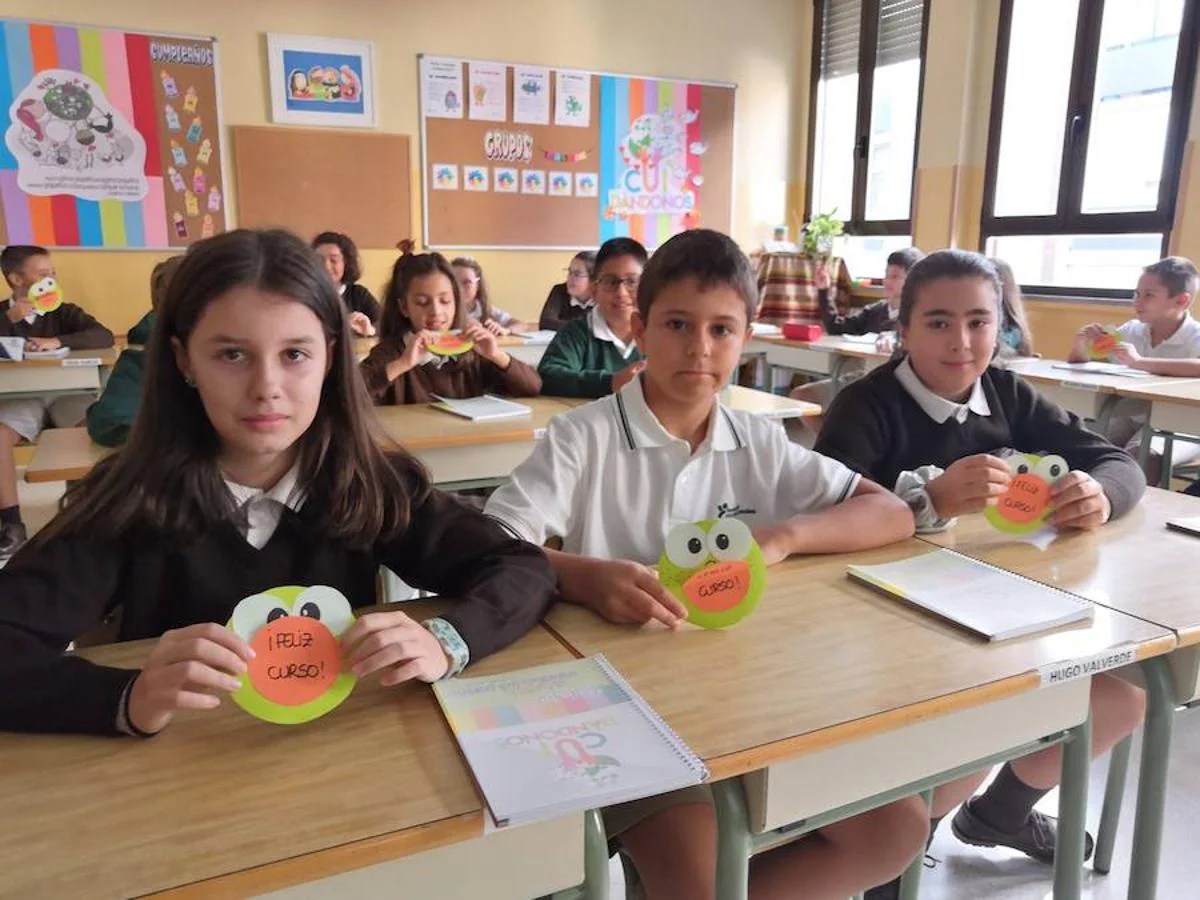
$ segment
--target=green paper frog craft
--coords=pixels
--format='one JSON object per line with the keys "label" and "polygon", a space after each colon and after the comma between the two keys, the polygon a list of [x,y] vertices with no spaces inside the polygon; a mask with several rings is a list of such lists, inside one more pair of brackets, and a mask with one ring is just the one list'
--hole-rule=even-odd
{"label": "green paper frog craft", "polygon": [[766,566],[760,549],[747,526],[737,519],[723,518],[678,526],[670,530],[658,566],[660,580],[683,604],[688,611],[688,621],[703,628],[723,628],[739,622],[754,610],[762,596],[766,579]]}
{"label": "green paper frog craft", "polygon": [[349,601],[336,589],[326,586],[281,586],[245,598],[236,605],[227,627],[250,645],[256,654],[242,678],[242,687],[232,694],[234,702],[255,717],[276,724],[302,724],[332,711],[348,697],[357,681],[352,674],[342,671],[342,650],[339,637],[356,621]]}
{"label": "green paper frog craft", "polygon": [[1054,455],[1043,457],[1032,454],[1013,454],[1006,461],[1013,476],[1005,493],[997,497],[996,503],[985,510],[985,518],[998,530],[1012,534],[1025,534],[1037,531],[1044,527],[1050,508],[1052,485],[1069,472],[1069,466],[1062,457]]}

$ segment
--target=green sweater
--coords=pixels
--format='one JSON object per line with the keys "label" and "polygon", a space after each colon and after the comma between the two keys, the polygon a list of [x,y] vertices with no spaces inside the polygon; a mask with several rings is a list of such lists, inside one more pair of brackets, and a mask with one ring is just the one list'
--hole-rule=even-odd
{"label": "green sweater", "polygon": [[612,393],[612,375],[643,358],[636,348],[625,358],[613,343],[597,338],[592,331],[589,315],[570,322],[560,330],[543,355],[538,368],[543,383],[542,394],[556,396],[598,398]]}
{"label": "green sweater", "polygon": [[[139,347],[131,347],[120,354],[99,400],[90,406],[86,415],[86,425],[89,435],[95,442],[108,447],[120,446],[127,440],[140,403],[145,365],[145,351]],[[129,345],[144,345],[148,340],[154,324],[154,312],[145,315],[128,333]]]}

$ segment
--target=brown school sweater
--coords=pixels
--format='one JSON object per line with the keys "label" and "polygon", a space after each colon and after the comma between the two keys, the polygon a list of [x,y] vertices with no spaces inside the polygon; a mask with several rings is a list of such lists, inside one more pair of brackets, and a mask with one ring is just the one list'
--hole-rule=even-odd
{"label": "brown school sweater", "polygon": [[0,337],[18,337],[27,339],[32,337],[59,338],[64,346],[73,350],[110,348],[114,343],[113,334],[93,317],[76,304],[64,303],[56,310],[36,318],[32,324],[21,319],[14,323],[8,317],[10,301],[0,301]]}
{"label": "brown school sweater", "polygon": [[402,355],[403,348],[392,341],[380,341],[361,364],[361,371],[371,396],[377,405],[397,405],[434,402],[434,394],[456,399],[480,396],[486,393],[502,393],[517,397],[538,395],[543,384],[537,372],[527,364],[511,356],[508,370],[502,370],[472,350],[442,364],[440,368],[432,364],[415,366],[392,382],[387,381],[386,367]]}

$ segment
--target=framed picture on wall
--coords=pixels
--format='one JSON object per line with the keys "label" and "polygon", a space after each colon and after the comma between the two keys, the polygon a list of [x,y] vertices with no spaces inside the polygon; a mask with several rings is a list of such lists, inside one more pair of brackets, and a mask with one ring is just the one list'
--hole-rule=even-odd
{"label": "framed picture on wall", "polygon": [[271,96],[272,121],[276,123],[341,127],[376,127],[376,96],[373,43],[367,41],[271,33],[267,35]]}

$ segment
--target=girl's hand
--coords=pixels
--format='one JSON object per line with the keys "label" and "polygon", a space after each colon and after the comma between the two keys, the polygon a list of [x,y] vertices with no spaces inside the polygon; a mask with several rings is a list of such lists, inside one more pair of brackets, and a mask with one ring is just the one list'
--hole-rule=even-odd
{"label": "girl's hand", "polygon": [[405,364],[404,372],[419,364],[429,344],[435,343],[438,339],[438,335],[432,331],[423,330],[409,333],[405,339],[405,348],[399,359]]}
{"label": "girl's hand", "polygon": [[495,336],[506,336],[511,332],[506,328],[494,320],[489,318],[486,322],[482,323],[484,328],[485,328]]}
{"label": "girl's hand", "polygon": [[1054,511],[1047,519],[1048,524],[1061,528],[1071,528],[1085,530],[1094,530],[1107,522],[1111,515],[1111,505],[1101,485],[1088,474],[1074,469],[1051,486],[1051,504]]}
{"label": "girl's hand", "polygon": [[1006,491],[1012,478],[1012,473],[1003,459],[987,454],[978,454],[958,460],[949,466],[943,474],[928,483],[927,490],[939,519],[949,519],[962,515],[981,511]]}
{"label": "girl's hand", "polygon": [[495,334],[491,332],[478,322],[471,321],[464,330],[464,336],[473,340],[475,345],[475,352],[485,359],[502,369],[507,369],[510,362],[510,356],[499,347]]}
{"label": "girl's hand", "polygon": [[359,678],[381,671],[380,684],[389,686],[413,679],[431,683],[443,677],[450,668],[450,660],[437,639],[430,631],[402,612],[382,612],[363,615],[343,636],[341,642],[345,655],[346,669]]}
{"label": "girl's hand", "polygon": [[369,337],[375,335],[375,329],[370,320],[364,313],[355,311],[349,314],[349,323],[352,331],[359,336]]}
{"label": "girl's hand", "polygon": [[182,709],[211,709],[220,705],[220,695],[238,690],[242,684],[239,678],[247,669],[247,663],[255,655],[249,645],[233,632],[215,623],[205,623],[167,632],[159,639],[130,690],[127,708],[129,722],[139,731],[153,733],[160,731],[169,723],[175,711]]}

